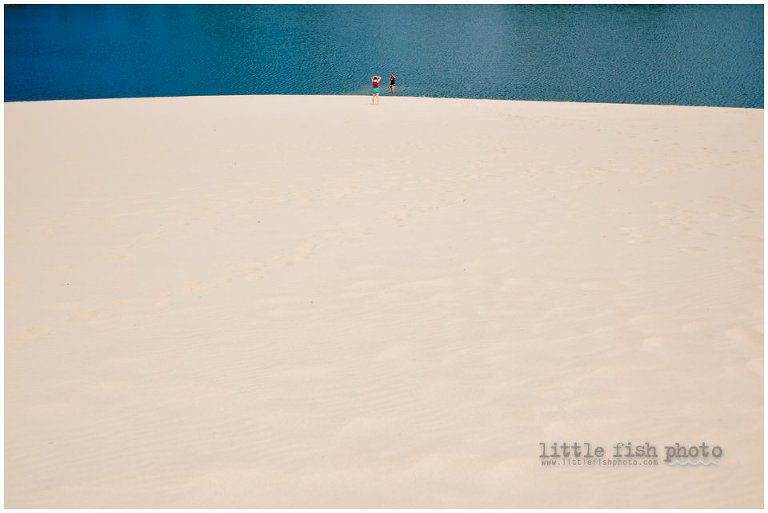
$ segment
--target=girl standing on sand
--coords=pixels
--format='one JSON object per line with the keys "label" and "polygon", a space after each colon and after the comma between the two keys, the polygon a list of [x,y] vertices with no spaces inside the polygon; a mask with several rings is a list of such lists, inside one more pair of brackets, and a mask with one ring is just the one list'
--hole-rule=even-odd
{"label": "girl standing on sand", "polygon": [[391,73],[389,80],[390,89],[391,91],[391,95],[394,96],[395,94],[395,85],[396,77],[394,73]]}
{"label": "girl standing on sand", "polygon": [[375,75],[371,77],[373,89],[372,94],[372,104],[378,103],[379,93],[380,89],[379,88],[379,84],[382,77]]}

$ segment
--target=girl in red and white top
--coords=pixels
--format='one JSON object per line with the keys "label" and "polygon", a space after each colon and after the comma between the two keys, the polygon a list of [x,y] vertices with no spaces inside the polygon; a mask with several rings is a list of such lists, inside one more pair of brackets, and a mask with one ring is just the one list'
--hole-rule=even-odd
{"label": "girl in red and white top", "polygon": [[380,89],[379,88],[379,84],[381,80],[381,76],[375,75],[371,77],[373,90],[372,93],[372,104],[378,103],[379,93]]}

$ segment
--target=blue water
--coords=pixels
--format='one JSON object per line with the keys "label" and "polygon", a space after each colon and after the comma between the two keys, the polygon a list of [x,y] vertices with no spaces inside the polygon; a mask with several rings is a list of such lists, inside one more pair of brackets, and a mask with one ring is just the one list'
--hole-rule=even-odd
{"label": "blue water", "polygon": [[577,5],[378,5],[276,5],[163,5],[5,6],[5,101],[59,99],[240,94],[369,94],[369,76],[397,72],[399,94],[416,96],[763,107],[763,5],[709,5],[601,6]]}

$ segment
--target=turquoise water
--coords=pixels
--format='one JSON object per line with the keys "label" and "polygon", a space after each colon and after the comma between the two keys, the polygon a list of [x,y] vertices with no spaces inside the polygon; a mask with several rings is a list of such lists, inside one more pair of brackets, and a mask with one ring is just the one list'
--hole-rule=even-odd
{"label": "turquoise water", "polygon": [[600,6],[554,5],[493,5],[269,6],[40,5],[5,7],[5,101],[125,97],[241,94],[368,94],[370,75],[397,73],[399,94],[417,96],[763,107],[763,5],[708,5]]}

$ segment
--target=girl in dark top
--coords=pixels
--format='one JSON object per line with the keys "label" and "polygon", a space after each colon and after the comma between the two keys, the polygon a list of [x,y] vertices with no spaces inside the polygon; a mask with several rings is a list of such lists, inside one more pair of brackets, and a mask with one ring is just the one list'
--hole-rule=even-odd
{"label": "girl in dark top", "polygon": [[391,73],[389,80],[391,95],[394,96],[395,94],[395,85],[396,77],[394,73]]}

